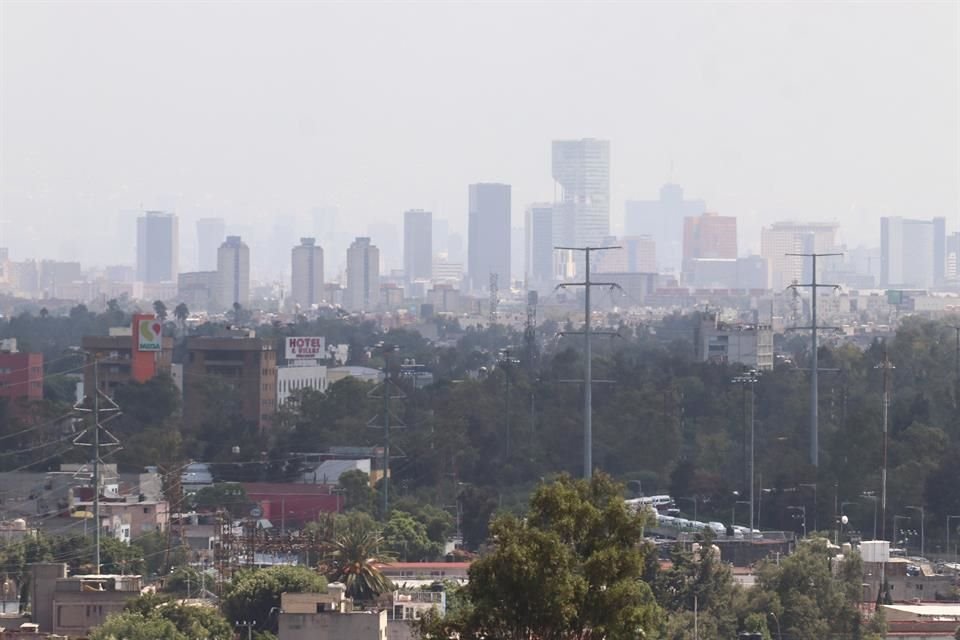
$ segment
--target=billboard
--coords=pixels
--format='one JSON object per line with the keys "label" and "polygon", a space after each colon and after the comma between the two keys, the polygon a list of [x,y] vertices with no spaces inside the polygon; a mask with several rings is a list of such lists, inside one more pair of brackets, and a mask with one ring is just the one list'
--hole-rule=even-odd
{"label": "billboard", "polygon": [[314,360],[326,358],[325,337],[288,337],[285,341],[285,356],[287,360]]}
{"label": "billboard", "polygon": [[137,351],[161,351],[162,345],[162,325],[160,321],[154,318],[147,318],[141,317],[136,320]]}

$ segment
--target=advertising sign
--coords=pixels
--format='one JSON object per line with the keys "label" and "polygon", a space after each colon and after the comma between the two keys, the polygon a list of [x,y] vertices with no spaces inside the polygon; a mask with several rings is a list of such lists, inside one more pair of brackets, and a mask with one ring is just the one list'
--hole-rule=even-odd
{"label": "advertising sign", "polygon": [[311,360],[324,359],[326,356],[324,337],[288,337],[286,340],[285,355],[287,360]]}
{"label": "advertising sign", "polygon": [[161,351],[162,333],[162,325],[159,320],[152,318],[140,318],[137,322],[138,351]]}

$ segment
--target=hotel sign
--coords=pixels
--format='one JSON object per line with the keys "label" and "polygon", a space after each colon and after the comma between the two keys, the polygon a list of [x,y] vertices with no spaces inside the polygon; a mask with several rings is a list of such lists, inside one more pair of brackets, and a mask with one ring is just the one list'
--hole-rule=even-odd
{"label": "hotel sign", "polygon": [[285,355],[287,360],[311,360],[324,359],[326,356],[325,337],[287,337],[285,343]]}

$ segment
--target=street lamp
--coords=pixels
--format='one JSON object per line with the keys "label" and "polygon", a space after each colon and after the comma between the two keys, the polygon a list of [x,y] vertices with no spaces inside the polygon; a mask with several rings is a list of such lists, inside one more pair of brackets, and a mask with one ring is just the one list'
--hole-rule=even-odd
{"label": "street lamp", "polygon": [[[746,500],[736,500],[733,505],[732,510],[731,523],[731,527],[735,526],[735,509],[737,504],[751,505],[751,502]],[[752,537],[752,527],[751,529],[751,539]]]}
{"label": "street lamp", "polygon": [[797,511],[801,511],[802,525],[803,537],[806,538],[807,534],[806,508],[804,504],[799,506],[788,506],[787,508],[788,510]]}
{"label": "street lamp", "polygon": [[947,530],[946,532],[947,536],[947,540],[946,547],[947,555],[949,558],[950,548],[950,521],[955,518],[960,520],[960,515],[947,515]]}
{"label": "street lamp", "polygon": [[817,489],[817,483],[800,483],[797,487],[806,488],[811,488],[813,492],[813,522],[814,530],[818,532],[818,512]]}
{"label": "street lamp", "polygon": [[692,502],[693,506],[693,520],[695,521],[697,520],[697,516],[698,496],[695,495],[691,497],[679,497],[675,500],[683,500]]}
{"label": "street lamp", "polygon": [[924,523],[925,517],[924,508],[921,506],[906,506],[905,508],[908,510],[912,510],[920,512],[921,522],[921,557],[925,557],[925,532]]}
{"label": "street lamp", "polygon": [[896,539],[898,535],[902,530],[898,529],[897,522],[899,519],[909,520],[911,516],[895,515],[893,516],[894,523],[894,541],[899,544],[899,541]]}
{"label": "street lamp", "polygon": [[878,496],[874,495],[873,492],[866,492],[861,495],[861,499],[870,500],[873,502],[874,509],[873,518],[873,539],[876,540],[877,538],[877,508],[879,500]]}
{"label": "street lamp", "polygon": [[773,617],[775,621],[777,626],[777,630],[778,640],[782,640],[782,636],[779,618],[773,611],[769,611],[769,615]]}
{"label": "street lamp", "polygon": [[750,512],[749,525],[752,539],[753,532],[755,528],[754,518],[755,514],[754,503],[755,481],[754,470],[755,472],[755,420],[756,388],[755,386],[759,379],[759,374],[756,370],[752,369],[743,374],[735,377],[732,382],[745,385],[750,385],[751,393],[750,418],[750,448],[749,471],[750,482],[749,497]]}

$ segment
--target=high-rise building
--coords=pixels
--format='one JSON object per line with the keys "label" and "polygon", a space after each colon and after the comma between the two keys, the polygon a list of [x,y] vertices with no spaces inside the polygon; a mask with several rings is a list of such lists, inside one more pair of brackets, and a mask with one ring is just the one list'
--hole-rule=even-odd
{"label": "high-rise building", "polygon": [[404,212],[404,266],[405,278],[408,283],[417,280],[429,280],[432,275],[433,247],[433,229],[432,212],[417,209]]}
{"label": "high-rise building", "polygon": [[347,284],[344,299],[344,306],[351,311],[373,311],[379,306],[380,286],[380,255],[379,250],[371,241],[369,237],[357,237],[347,250]]}
{"label": "high-rise building", "polygon": [[[809,258],[786,255],[793,253],[825,253],[835,251],[837,223],[808,223],[778,222],[761,230],[761,256],[767,260],[769,272],[769,286],[776,291],[781,291],[794,283],[808,283],[811,276],[811,262]],[[828,266],[824,260],[818,260],[818,270]]]}
{"label": "high-rise building", "polygon": [[316,245],[315,237],[300,238],[300,244],[292,249],[291,280],[291,297],[294,303],[305,309],[320,303],[324,298],[324,256],[323,249]]}
{"label": "high-rise building", "polygon": [[690,268],[691,262],[695,260],[734,260],[738,257],[737,244],[737,233],[736,216],[721,216],[715,213],[705,213],[695,217],[685,217],[684,222],[683,245],[683,271],[685,280]]}
{"label": "high-rise building", "polygon": [[595,270],[599,273],[656,273],[656,251],[655,244],[649,236],[626,236],[619,238],[612,237],[605,239],[604,244],[608,246],[615,246],[620,247],[595,254],[596,265]]}
{"label": "high-rise building", "polygon": [[202,218],[197,220],[196,226],[198,259],[198,271],[213,271],[217,269],[217,250],[226,237],[226,227],[223,218]]}
{"label": "high-rise building", "polygon": [[567,246],[599,246],[603,239],[609,235],[610,225],[610,141],[593,139],[552,141],[552,177],[560,187],[554,220],[555,230],[554,239],[560,244]]}
{"label": "high-rise building", "polygon": [[249,302],[250,272],[250,252],[248,246],[242,241],[240,236],[227,236],[225,241],[221,244],[217,252],[218,291],[217,300],[217,306],[222,310],[230,310],[236,302],[242,306],[247,306]]}
{"label": "high-rise building", "polygon": [[701,216],[705,211],[706,206],[703,200],[685,200],[683,188],[675,184],[665,184],[660,188],[659,199],[650,201],[628,200],[625,205],[625,235],[633,236],[648,235],[654,240],[657,249],[658,269],[667,272],[676,273],[682,269],[684,226],[684,218]]}
{"label": "high-rise building", "polygon": [[529,288],[536,288],[550,285],[554,278],[554,209],[551,203],[536,203],[529,206],[526,211],[525,224],[526,274]]}
{"label": "high-rise building", "polygon": [[688,217],[684,219],[683,252],[684,259],[706,258],[717,259],[737,259],[737,231],[736,216],[721,216],[715,213],[705,213],[696,217]]}
{"label": "high-rise building", "polygon": [[907,219],[900,217],[882,217],[881,222],[881,285],[885,287],[902,287],[930,289],[944,281],[947,268],[945,218],[939,217],[928,220]]}
{"label": "high-rise building", "polygon": [[176,282],[179,265],[178,223],[176,215],[159,211],[146,211],[144,215],[137,219],[137,276],[139,281],[150,283],[163,282]]}
{"label": "high-rise building", "polygon": [[488,289],[491,274],[496,274],[499,288],[509,289],[511,273],[510,255],[511,249],[511,186],[506,184],[490,183],[469,184],[468,243],[468,273],[473,291]]}
{"label": "high-rise building", "polygon": [[207,381],[211,383],[219,380],[225,388],[219,393],[225,392],[233,396],[230,400],[236,403],[242,417],[262,430],[270,425],[277,406],[277,368],[273,340],[244,336],[225,337],[191,337],[187,339],[187,356],[184,366],[184,394],[183,417],[184,423],[195,428],[204,424],[207,419],[211,387],[200,382]]}

